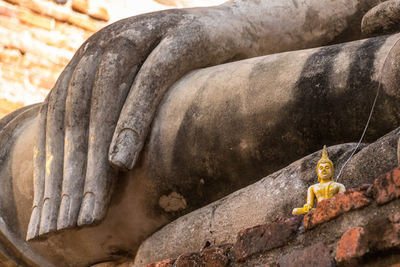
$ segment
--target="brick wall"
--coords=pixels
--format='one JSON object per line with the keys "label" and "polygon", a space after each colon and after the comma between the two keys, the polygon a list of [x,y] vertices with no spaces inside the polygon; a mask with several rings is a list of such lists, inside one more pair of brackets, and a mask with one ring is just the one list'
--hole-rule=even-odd
{"label": "brick wall", "polygon": [[21,106],[42,101],[54,84],[58,76],[83,41],[96,31],[105,25],[109,19],[106,9],[99,7],[90,10],[81,8],[81,12],[75,11],[80,5],[79,1],[71,1],[70,4],[59,5],[51,1],[39,0],[10,0],[6,1],[0,0],[0,117]]}

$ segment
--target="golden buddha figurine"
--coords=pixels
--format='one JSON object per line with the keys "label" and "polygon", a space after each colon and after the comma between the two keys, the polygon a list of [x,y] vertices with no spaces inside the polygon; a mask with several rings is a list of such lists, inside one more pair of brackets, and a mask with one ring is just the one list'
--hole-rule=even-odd
{"label": "golden buddha figurine", "polygon": [[318,179],[319,183],[313,185],[308,188],[307,197],[307,203],[301,208],[297,208],[293,209],[292,214],[302,214],[306,213],[313,208],[314,204],[314,198],[317,198],[318,202],[332,197],[338,193],[343,192],[346,190],[344,185],[336,182],[333,179],[334,169],[333,162],[329,159],[327,151],[324,145],[321,158],[317,164],[317,171]]}

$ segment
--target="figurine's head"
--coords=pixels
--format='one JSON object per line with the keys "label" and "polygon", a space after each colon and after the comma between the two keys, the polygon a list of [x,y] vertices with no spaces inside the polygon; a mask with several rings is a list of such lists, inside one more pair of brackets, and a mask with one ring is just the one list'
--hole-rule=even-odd
{"label": "figurine's head", "polygon": [[329,159],[328,154],[326,148],[326,146],[323,147],[322,155],[321,159],[318,161],[317,166],[317,170],[318,180],[319,182],[326,181],[332,181],[333,179],[334,169],[333,162]]}

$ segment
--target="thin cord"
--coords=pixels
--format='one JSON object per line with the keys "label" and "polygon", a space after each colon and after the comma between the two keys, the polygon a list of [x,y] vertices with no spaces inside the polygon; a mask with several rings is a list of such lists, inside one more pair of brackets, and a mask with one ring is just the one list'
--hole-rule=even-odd
{"label": "thin cord", "polygon": [[386,54],[382,67],[381,67],[378,79],[378,87],[377,91],[371,110],[366,124],[363,132],[359,141],[358,142],[356,147],[351,154],[342,167],[335,181],[337,181],[340,177],[343,170],[349,161],[353,156],[359,147],[363,139],[370,122],[373,113],[379,94],[381,86],[381,84],[382,72],[386,63],[387,59],[388,56],[396,44],[400,41],[400,36],[392,46],[387,54]]}

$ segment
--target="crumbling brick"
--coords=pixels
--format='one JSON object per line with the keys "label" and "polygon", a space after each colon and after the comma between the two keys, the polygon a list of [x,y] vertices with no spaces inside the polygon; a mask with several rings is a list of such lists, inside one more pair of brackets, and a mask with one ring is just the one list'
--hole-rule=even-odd
{"label": "crumbling brick", "polygon": [[254,254],[262,252],[286,245],[295,235],[303,216],[292,216],[287,218],[279,218],[267,224],[257,226],[240,231],[237,237],[237,240],[234,246],[235,255],[237,260],[241,261]]}
{"label": "crumbling brick", "polygon": [[370,222],[364,227],[359,227],[351,228],[344,233],[338,243],[337,247],[336,258],[339,263],[344,263],[348,265],[354,265],[361,262],[360,261],[365,254],[369,253],[373,254],[392,249],[400,249],[400,223],[393,222],[393,218],[397,220],[396,216],[391,215],[387,218],[378,218]]}
{"label": "crumbling brick", "polygon": [[343,193],[340,193],[333,197],[329,199],[324,200],[318,203],[317,207],[305,215],[304,220],[304,225],[305,229],[310,229],[322,223],[326,222],[335,218],[346,212],[366,206],[370,204],[371,200],[366,196],[365,191],[361,189],[351,189]]}
{"label": "crumbling brick", "polygon": [[390,172],[377,178],[374,182],[373,187],[373,194],[374,198],[378,204],[383,204],[400,197],[400,166]]}
{"label": "crumbling brick", "polygon": [[354,227],[349,229],[343,234],[338,243],[337,248],[336,254],[336,258],[338,262],[345,262],[349,263],[353,261],[354,265],[356,263],[355,261],[369,251],[368,247],[365,241],[366,238],[364,228],[360,227]]}

